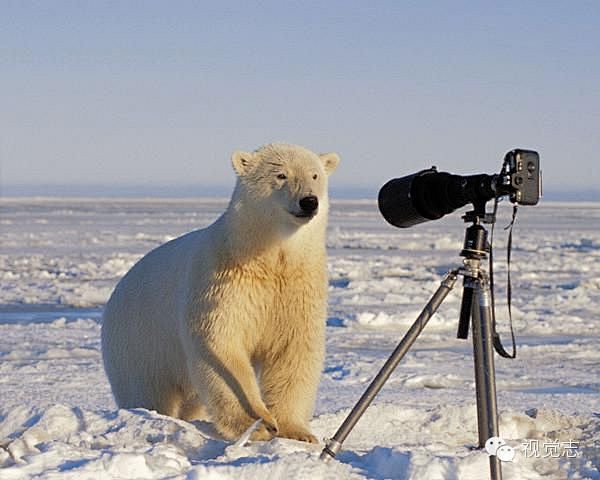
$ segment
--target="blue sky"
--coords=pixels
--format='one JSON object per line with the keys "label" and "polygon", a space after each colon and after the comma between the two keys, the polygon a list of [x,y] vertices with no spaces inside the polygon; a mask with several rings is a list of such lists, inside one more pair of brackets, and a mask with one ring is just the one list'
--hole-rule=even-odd
{"label": "blue sky", "polygon": [[433,165],[453,173],[495,173],[505,152],[514,147],[537,149],[541,155],[546,190],[597,190],[600,132],[600,2],[507,1],[499,2],[426,1],[232,2],[54,2],[1,1],[0,6],[1,177],[4,188],[24,184],[189,187],[234,185],[229,156],[234,149],[252,150],[264,143],[283,141],[301,144],[317,151],[337,151],[343,159],[331,185],[375,190],[387,180]]}

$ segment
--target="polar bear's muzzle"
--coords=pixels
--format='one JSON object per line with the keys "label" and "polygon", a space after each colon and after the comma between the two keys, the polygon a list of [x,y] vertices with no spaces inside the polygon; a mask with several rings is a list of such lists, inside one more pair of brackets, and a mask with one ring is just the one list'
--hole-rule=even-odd
{"label": "polar bear's muzzle", "polygon": [[300,199],[299,202],[300,212],[293,213],[296,217],[301,218],[311,218],[316,215],[318,208],[318,199],[315,195],[310,195]]}

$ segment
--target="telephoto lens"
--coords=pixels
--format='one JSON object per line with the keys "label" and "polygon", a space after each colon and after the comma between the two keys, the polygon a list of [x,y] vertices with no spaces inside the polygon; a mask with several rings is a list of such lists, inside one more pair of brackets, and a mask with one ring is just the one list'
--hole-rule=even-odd
{"label": "telephoto lens", "polygon": [[486,202],[496,196],[495,180],[497,176],[484,174],[465,176],[456,175],[445,172],[439,172],[433,167],[408,176],[390,180],[380,190],[378,198],[378,204],[381,213],[388,223],[400,228],[407,228],[431,220],[436,220],[469,203]]}

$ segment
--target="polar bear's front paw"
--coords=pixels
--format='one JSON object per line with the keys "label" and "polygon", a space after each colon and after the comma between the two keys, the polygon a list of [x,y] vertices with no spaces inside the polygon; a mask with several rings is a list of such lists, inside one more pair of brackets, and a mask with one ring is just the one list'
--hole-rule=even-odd
{"label": "polar bear's front paw", "polygon": [[279,430],[278,425],[276,419],[272,416],[268,410],[264,409],[261,413],[260,417],[262,421],[260,425],[255,432],[251,435],[250,439],[255,441],[258,440],[262,441],[266,441],[270,440],[278,434]]}
{"label": "polar bear's front paw", "polygon": [[273,415],[269,411],[265,409],[260,415],[262,419],[262,426],[270,433],[274,436],[278,434],[279,430],[277,421]]}
{"label": "polar bear's front paw", "polygon": [[308,430],[301,427],[295,427],[291,426],[287,428],[282,427],[279,432],[278,436],[292,439],[309,443],[317,444],[319,443],[316,437],[312,434]]}
{"label": "polar bear's front paw", "polygon": [[274,434],[270,433],[264,425],[260,425],[252,434],[251,433],[250,440],[255,441],[268,441],[274,438]]}

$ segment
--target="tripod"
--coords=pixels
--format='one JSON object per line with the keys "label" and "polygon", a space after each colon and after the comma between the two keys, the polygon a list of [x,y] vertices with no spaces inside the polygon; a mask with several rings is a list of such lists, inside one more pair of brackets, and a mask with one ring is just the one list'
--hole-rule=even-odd
{"label": "tripod", "polygon": [[[464,247],[460,254],[464,258],[462,267],[449,272],[415,321],[332,438],[327,441],[320,458],[325,461],[335,457],[340,450],[344,441],[406,353],[454,286],[459,275],[463,277],[463,293],[457,338],[467,338],[470,322],[473,327],[473,342],[478,428],[478,447],[483,448],[488,438],[498,437],[498,427],[495,376],[492,335],[492,307],[490,301],[490,288],[488,275],[481,266],[481,260],[488,257],[487,231],[480,223],[491,222],[483,205],[475,205],[475,210],[463,216],[465,223],[472,222],[472,225],[466,228]],[[500,461],[496,455],[489,456],[490,476],[491,480],[502,480]]]}

